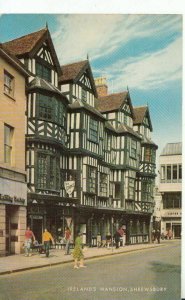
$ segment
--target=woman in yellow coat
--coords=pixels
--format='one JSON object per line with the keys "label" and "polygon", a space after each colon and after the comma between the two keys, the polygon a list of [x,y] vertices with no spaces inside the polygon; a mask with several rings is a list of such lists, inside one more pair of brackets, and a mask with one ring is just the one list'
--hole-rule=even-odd
{"label": "woman in yellow coat", "polygon": [[[84,266],[84,256],[82,246],[83,246],[82,239],[82,233],[79,232],[78,235],[75,240],[75,245],[73,253],[74,263],[74,268],[85,267],[87,266]],[[78,263],[79,261],[79,265],[78,267]]]}
{"label": "woman in yellow coat", "polygon": [[44,246],[45,254],[46,252],[46,257],[50,257],[49,256],[50,242],[51,240],[54,245],[54,240],[52,236],[47,230],[46,228],[45,231],[44,230],[42,237],[42,241]]}

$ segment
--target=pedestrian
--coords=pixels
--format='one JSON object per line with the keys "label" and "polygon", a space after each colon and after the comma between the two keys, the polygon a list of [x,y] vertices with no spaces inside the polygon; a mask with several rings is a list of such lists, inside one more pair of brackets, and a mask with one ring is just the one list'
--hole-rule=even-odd
{"label": "pedestrian", "polygon": [[152,231],[152,241],[154,244],[156,237],[156,230],[154,228]]}
{"label": "pedestrian", "polygon": [[119,247],[120,238],[120,234],[117,230],[114,235],[114,236],[116,247],[117,250]]}
{"label": "pedestrian", "polygon": [[171,229],[169,229],[168,234],[169,239],[172,239],[173,235],[173,233]]}
{"label": "pedestrian", "polygon": [[35,241],[35,237],[29,226],[28,226],[26,231],[25,232],[25,237],[24,246],[25,252],[25,256],[31,256],[30,249],[31,251],[32,240]]}
{"label": "pedestrian", "polygon": [[69,255],[70,253],[70,244],[71,236],[71,232],[68,226],[67,228],[66,226],[65,231],[65,238],[66,242],[65,251],[65,255]]}
{"label": "pedestrian", "polygon": [[43,243],[46,256],[46,257],[50,257],[49,256],[50,242],[51,240],[54,245],[54,240],[52,236],[48,231],[46,228],[44,232],[43,231],[42,239],[42,243]]}
{"label": "pedestrian", "polygon": [[[87,267],[84,264],[84,257],[83,250],[82,246],[83,248],[82,237],[82,233],[80,232],[78,232],[78,234],[75,240],[75,246],[73,252],[74,264],[74,268],[76,269],[80,267]],[[78,265],[79,263],[79,267]]]}
{"label": "pedestrian", "polygon": [[158,242],[159,244],[160,242],[160,240],[161,234],[159,229],[158,228],[155,235]]}

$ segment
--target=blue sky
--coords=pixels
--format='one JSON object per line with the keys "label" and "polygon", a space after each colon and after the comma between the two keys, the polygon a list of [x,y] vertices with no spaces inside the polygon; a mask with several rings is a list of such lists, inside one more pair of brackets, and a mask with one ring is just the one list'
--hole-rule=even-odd
{"label": "blue sky", "polygon": [[5,14],[0,16],[0,42],[4,42],[43,28],[47,22],[60,63],[65,64],[86,59],[88,54],[94,76],[103,76],[107,77],[109,92],[117,92],[122,91],[129,87],[132,102],[134,106],[149,105],[153,128],[152,140],[159,145],[158,156],[167,142],[180,142],[182,139],[182,71],[182,16],[170,14],[160,15],[144,14],[146,15],[136,14],[127,15],[121,14],[95,14],[93,15],[87,14]]}

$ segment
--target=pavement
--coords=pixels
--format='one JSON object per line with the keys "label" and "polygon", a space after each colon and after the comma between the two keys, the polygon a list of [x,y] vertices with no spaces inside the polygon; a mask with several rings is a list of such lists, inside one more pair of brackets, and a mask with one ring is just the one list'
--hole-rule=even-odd
{"label": "pavement", "polygon": [[[64,249],[50,249],[50,256],[47,258],[44,254],[40,254],[34,249],[31,257],[25,257],[24,254],[14,255],[4,257],[0,257],[0,275],[9,274],[17,272],[45,267],[49,267],[61,264],[74,262],[72,255],[65,255]],[[98,247],[87,248],[84,252],[85,260],[101,257],[115,255],[141,250],[143,250],[165,246],[166,242],[162,241],[160,244],[156,243],[146,244],[128,245],[118,248],[120,249],[115,249],[115,247],[111,248],[96,248]]]}

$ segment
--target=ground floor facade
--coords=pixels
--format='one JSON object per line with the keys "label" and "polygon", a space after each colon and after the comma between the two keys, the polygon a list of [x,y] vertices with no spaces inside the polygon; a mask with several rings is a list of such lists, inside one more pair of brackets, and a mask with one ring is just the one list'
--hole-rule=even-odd
{"label": "ground floor facade", "polygon": [[27,187],[25,181],[25,175],[20,173],[8,170],[0,169],[0,223],[0,256],[2,256],[21,253],[24,240],[24,234],[26,226],[27,218]]}
{"label": "ground floor facade", "polygon": [[27,222],[32,229],[38,242],[41,242],[43,229],[46,228],[50,231],[57,243],[59,243],[63,240],[64,236],[65,227],[70,227],[72,234],[72,243],[80,230],[83,234],[83,243],[91,247],[95,247],[98,246],[98,242],[108,236],[113,237],[117,229],[123,226],[125,233],[124,244],[131,244],[146,243],[150,242],[151,222],[151,214],[139,212],[139,213],[130,212],[117,209],[103,209],[84,206],[72,203],[66,203],[65,205],[60,203],[54,205],[53,201],[58,199],[54,197],[44,196],[51,201],[43,200],[43,195],[31,203],[28,200],[27,217],[28,217]]}

